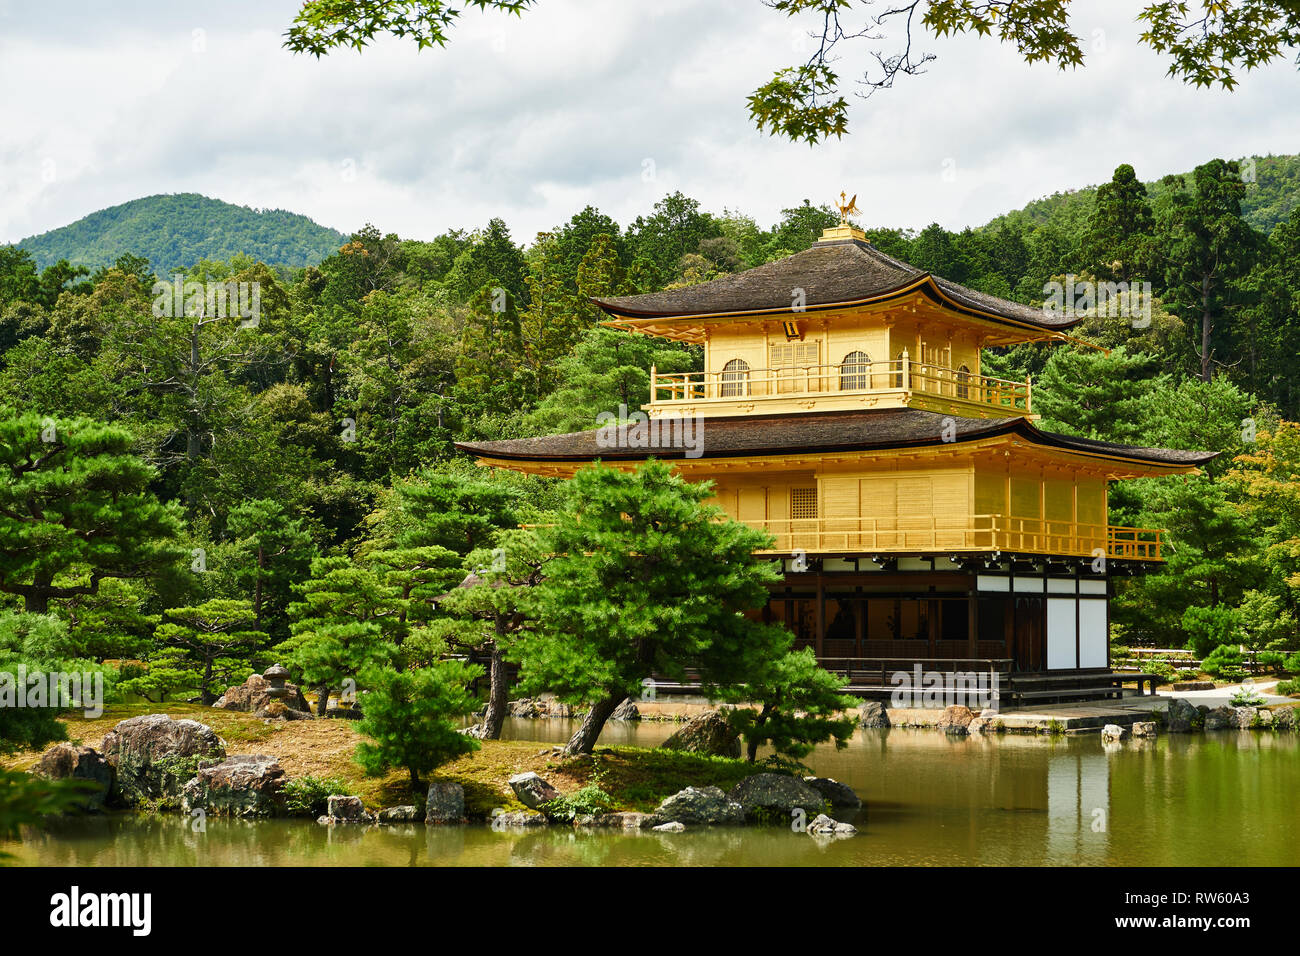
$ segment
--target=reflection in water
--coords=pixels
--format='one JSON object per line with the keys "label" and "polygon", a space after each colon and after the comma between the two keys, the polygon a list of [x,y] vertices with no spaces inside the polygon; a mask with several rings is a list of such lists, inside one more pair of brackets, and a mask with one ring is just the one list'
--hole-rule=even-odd
{"label": "reflection in water", "polygon": [[[675,834],[546,828],[497,832],[485,825],[461,827],[321,827],[310,821],[243,822],[209,819],[206,833],[194,833],[184,818],[121,815],[61,821],[26,833],[22,843],[0,844],[23,863],[54,865],[386,865],[390,866],[475,865],[687,866],[692,865],[1223,865],[1295,865],[1300,862],[1300,819],[1288,808],[1300,782],[1297,735],[1230,733],[1165,737],[1105,747],[1095,735],[1076,738],[997,737],[953,738],[927,731],[861,731],[846,750],[821,747],[809,761],[815,771],[851,785],[866,803],[862,812],[834,814],[857,825],[860,834],[850,839],[817,838],[783,829],[724,828]],[[674,724],[612,724],[601,738],[602,745],[654,746],[674,730]],[[565,741],[574,729],[567,720],[509,721],[506,736],[549,743]]]}
{"label": "reflection in water", "polygon": [[1048,860],[1064,860],[1073,857],[1078,865],[1105,865],[1108,835],[1110,767],[1110,754],[1061,752],[1049,757],[1047,772],[1048,829],[1046,855]]}

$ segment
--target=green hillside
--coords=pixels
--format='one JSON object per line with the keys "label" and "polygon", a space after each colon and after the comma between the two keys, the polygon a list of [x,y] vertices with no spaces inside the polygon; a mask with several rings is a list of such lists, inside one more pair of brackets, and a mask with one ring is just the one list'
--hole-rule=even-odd
{"label": "green hillside", "polygon": [[146,197],[98,211],[71,224],[17,243],[32,254],[42,268],[65,258],[73,264],[94,268],[112,263],[120,254],[129,253],[147,257],[156,273],[163,274],[192,265],[202,259],[225,260],[241,252],[267,264],[294,266],[316,264],[337,250],[347,237],[304,216],[282,210],[257,210],[190,193]]}
{"label": "green hillside", "polygon": [[[1255,228],[1268,234],[1275,225],[1287,218],[1300,201],[1300,155],[1269,156],[1240,159],[1243,165],[1253,159],[1255,166],[1255,182],[1250,184],[1241,205],[1243,218]],[[1010,212],[993,220],[989,225],[996,225],[1009,217],[1019,218],[1035,225],[1043,225],[1058,214],[1070,219],[1070,214],[1082,210],[1085,217],[1091,210],[1097,186],[1088,187],[1060,192],[1028,203],[1023,209]],[[1168,190],[1158,181],[1146,181],[1151,201],[1155,201]],[[1144,171],[1136,160],[1133,165],[1140,177]]]}

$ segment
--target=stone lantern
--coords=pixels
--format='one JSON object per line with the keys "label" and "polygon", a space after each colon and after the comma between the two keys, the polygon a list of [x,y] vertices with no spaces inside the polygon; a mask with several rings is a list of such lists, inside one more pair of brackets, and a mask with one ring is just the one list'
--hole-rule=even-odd
{"label": "stone lantern", "polygon": [[273,700],[282,700],[288,696],[289,691],[285,684],[290,673],[278,663],[264,672],[263,677],[267,682],[268,686],[265,691],[267,697]]}

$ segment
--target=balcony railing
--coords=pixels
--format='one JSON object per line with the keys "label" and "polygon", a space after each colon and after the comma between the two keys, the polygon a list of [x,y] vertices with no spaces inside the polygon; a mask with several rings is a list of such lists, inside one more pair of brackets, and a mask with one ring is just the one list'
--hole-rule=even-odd
{"label": "balcony railing", "polygon": [[767,553],[854,553],[858,552],[909,553],[941,551],[1025,553],[1062,556],[1095,557],[1161,561],[1162,530],[992,515],[974,515],[965,520],[930,516],[891,518],[831,518],[744,520],[746,524],[771,532],[777,540]]}
{"label": "balcony railing", "polygon": [[662,405],[723,401],[740,402],[829,395],[916,394],[1027,414],[1031,411],[1031,383],[997,379],[957,369],[912,361],[905,352],[900,360],[851,363],[839,365],[796,366],[771,369],[750,369],[677,373],[663,373],[651,369],[651,404]]}
{"label": "balcony railing", "polygon": [[[749,526],[771,532],[776,540],[770,549],[759,549],[760,554],[789,554],[793,552],[847,554],[859,552],[913,554],[920,552],[995,552],[1096,558],[1100,552],[1110,559],[1161,561],[1163,529],[1144,528],[1022,518],[997,515],[974,515],[964,524],[953,519],[928,516],[885,518],[740,519]],[[553,524],[520,524],[523,529],[551,528]]]}

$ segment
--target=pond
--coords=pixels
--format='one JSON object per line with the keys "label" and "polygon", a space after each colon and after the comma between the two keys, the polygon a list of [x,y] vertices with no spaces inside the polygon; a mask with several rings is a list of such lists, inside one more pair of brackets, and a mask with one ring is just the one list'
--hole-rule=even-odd
{"label": "pond", "polygon": [[[1300,784],[1300,736],[1243,731],[1161,737],[1154,741],[1103,745],[1098,736],[1048,738],[1015,736],[952,738],[931,731],[861,730],[846,750],[821,747],[807,762],[818,772],[851,785],[864,800],[863,811],[836,814],[859,828],[854,837],[830,839],[784,829],[727,828],[670,833],[576,830],[561,827],[498,832],[485,825],[458,827],[327,828],[305,820],[252,822],[208,820],[206,833],[194,833],[180,815],[157,817],[124,815],[66,820],[26,834],[23,842],[0,844],[22,864],[75,866],[584,865],[937,865],[1196,866],[1300,864],[1300,819],[1292,804]],[[600,743],[653,746],[672,731],[674,724],[646,723],[609,726]],[[571,721],[510,720],[505,736],[542,742],[563,742],[573,730]]]}

